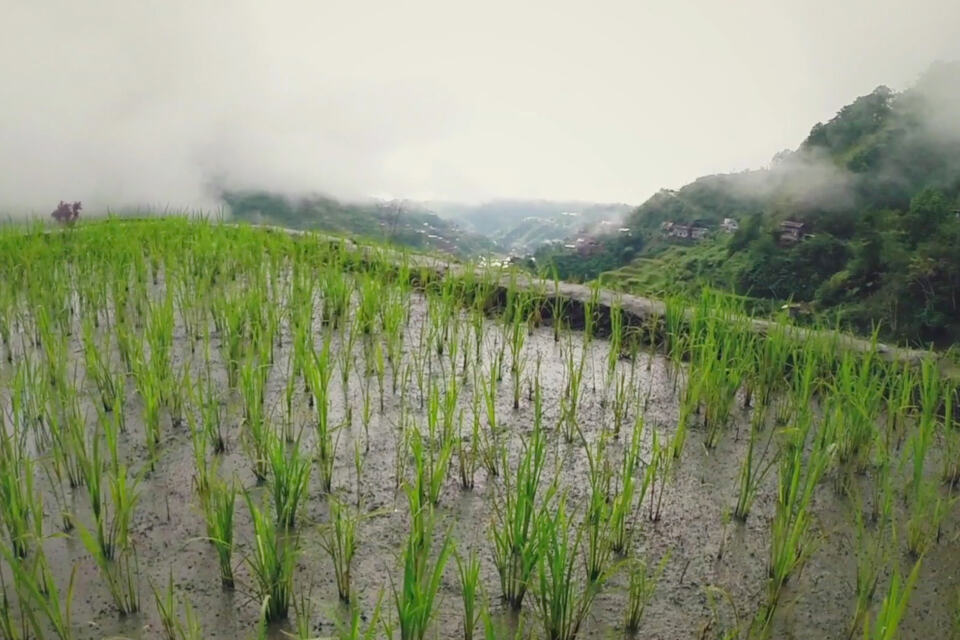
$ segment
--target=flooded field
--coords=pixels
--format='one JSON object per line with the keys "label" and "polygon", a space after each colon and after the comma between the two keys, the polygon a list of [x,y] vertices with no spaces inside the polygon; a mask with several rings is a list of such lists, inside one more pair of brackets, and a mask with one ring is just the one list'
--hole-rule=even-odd
{"label": "flooded field", "polygon": [[[357,637],[371,624],[373,637],[463,639],[466,625],[482,638],[622,638],[633,610],[639,638],[859,638],[868,620],[870,637],[949,638],[958,612],[957,516],[950,483],[958,454],[953,388],[930,372],[830,352],[830,345],[795,344],[742,335],[721,309],[701,309],[690,324],[666,318],[655,349],[615,321],[609,337],[563,327],[562,301],[525,294],[497,294],[492,282],[419,278],[414,269],[374,261],[357,264],[312,238],[275,238],[261,232],[174,222],[78,230],[75,237],[4,239],[0,311],[4,323],[0,390],[5,438],[3,452],[5,634],[11,637],[140,638]],[[898,598],[892,582],[911,585],[898,637],[875,634]],[[334,569],[343,535],[335,524],[356,527],[347,586]],[[233,503],[230,541],[211,533],[217,499]],[[473,557],[477,563],[471,614],[465,615],[464,574]]]}

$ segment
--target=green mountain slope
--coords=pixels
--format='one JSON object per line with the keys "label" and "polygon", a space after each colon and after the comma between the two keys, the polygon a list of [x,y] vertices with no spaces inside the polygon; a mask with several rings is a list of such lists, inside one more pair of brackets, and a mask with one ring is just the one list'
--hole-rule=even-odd
{"label": "green mountain slope", "polygon": [[[627,219],[631,237],[607,237],[602,253],[590,257],[596,271],[577,273],[582,277],[596,277],[600,270],[616,271],[604,279],[630,288],[651,287],[659,294],[669,285],[684,291],[705,284],[772,301],[795,300],[832,315],[850,328],[868,332],[878,322],[883,335],[911,342],[949,344],[960,340],[960,63],[937,63],[911,88],[899,93],[882,86],[844,107],[829,122],[816,124],[797,150],[778,153],[769,167],[753,171],[703,177],[677,190],[662,190],[633,211]],[[660,229],[664,222],[696,224],[710,229],[704,241],[667,253],[676,242]],[[805,224],[803,242],[782,243],[779,225],[788,220]],[[537,258],[562,271],[569,257],[545,252]],[[727,238],[719,229],[725,217],[739,221],[739,230]]]}

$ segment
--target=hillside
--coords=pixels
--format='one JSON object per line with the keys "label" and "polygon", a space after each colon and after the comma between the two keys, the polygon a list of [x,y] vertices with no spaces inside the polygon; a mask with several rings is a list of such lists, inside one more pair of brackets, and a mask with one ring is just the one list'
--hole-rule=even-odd
{"label": "hillside", "polygon": [[[587,278],[631,264],[619,277],[605,277],[606,282],[621,282],[626,288],[676,286],[685,291],[702,283],[766,300],[803,302],[853,329],[868,333],[879,322],[882,335],[914,343],[952,344],[960,339],[960,180],[960,63],[937,63],[912,87],[899,93],[882,86],[847,105],[826,123],[817,123],[796,150],[778,153],[768,168],[739,173],[703,177],[677,190],[662,190],[629,214],[630,237],[605,237],[602,250],[579,262],[569,253],[541,252],[537,259],[547,268],[557,267],[561,276]],[[666,237],[661,225],[670,222],[705,226],[706,237],[683,251],[697,267],[695,277],[675,259],[665,263],[651,260],[679,241]],[[798,242],[782,242],[780,226],[786,220],[804,225]],[[737,221],[740,229],[726,239],[719,226],[726,217]]]}
{"label": "hillside", "polygon": [[384,241],[423,250],[438,251],[462,257],[471,257],[494,250],[494,243],[430,212],[396,203],[350,203],[319,195],[292,197],[261,191],[225,191],[221,196],[233,219],[258,224],[270,224],[296,229],[311,229],[348,234],[379,241]]}

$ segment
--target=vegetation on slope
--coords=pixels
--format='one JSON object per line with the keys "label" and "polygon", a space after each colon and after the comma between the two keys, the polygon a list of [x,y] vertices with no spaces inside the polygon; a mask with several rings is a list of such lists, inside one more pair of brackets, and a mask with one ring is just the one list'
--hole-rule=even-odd
{"label": "vegetation on slope", "polygon": [[[910,342],[948,344],[960,340],[960,131],[955,115],[960,111],[960,63],[940,63],[931,67],[915,86],[898,94],[883,86],[845,106],[829,123],[818,123],[797,150],[778,153],[768,169],[703,177],[676,191],[662,190],[630,214],[627,224],[633,229],[630,237],[609,237],[587,261],[545,250],[536,257],[546,269],[556,268],[561,277],[591,278],[634,261],[629,278],[636,280],[646,268],[664,266],[643,261],[664,251],[663,222],[694,223],[714,230],[711,238],[688,252],[697,256],[697,280],[745,295],[779,301],[791,299],[835,315],[844,326],[866,333],[877,323],[883,336]],[[805,224],[806,239],[793,245],[780,242],[780,224],[788,219]],[[729,241],[719,239],[718,227],[726,217],[738,220],[740,228]],[[662,280],[688,286],[679,273],[661,275]],[[722,243],[731,262],[714,259]]]}
{"label": "vegetation on slope", "polygon": [[349,234],[372,240],[385,241],[413,248],[435,250],[460,256],[472,256],[493,250],[493,243],[481,236],[465,231],[456,225],[429,212],[408,208],[395,203],[350,203],[319,195],[293,198],[262,191],[226,191],[221,195],[235,220],[261,224],[270,224],[295,229],[310,229]]}

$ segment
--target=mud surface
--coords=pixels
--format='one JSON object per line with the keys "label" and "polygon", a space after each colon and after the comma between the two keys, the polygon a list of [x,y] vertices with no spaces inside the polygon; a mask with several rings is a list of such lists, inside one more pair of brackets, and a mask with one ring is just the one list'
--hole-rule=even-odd
{"label": "mud surface", "polygon": [[[769,526],[777,473],[771,472],[746,523],[738,523],[727,516],[735,504],[749,414],[738,407],[737,418],[715,450],[705,449],[701,432],[693,430],[664,495],[661,520],[650,523],[645,501],[635,522],[636,550],[654,563],[670,552],[669,564],[643,620],[640,638],[698,638],[708,627],[713,632],[753,615],[765,598]],[[169,571],[177,588],[199,613],[207,638],[252,638],[260,605],[251,591],[248,571],[243,562],[253,532],[246,506],[238,499],[236,517],[236,592],[221,589],[215,551],[203,537],[206,531],[192,483],[194,464],[188,429],[171,425],[164,416],[162,455],[153,472],[144,472],[132,533],[139,564],[142,613],[119,618],[94,564],[78,539],[58,534],[58,505],[49,488],[45,494],[46,524],[44,548],[61,586],[77,568],[73,618],[78,638],[158,638],[160,630],[150,585],[165,586]],[[384,613],[394,615],[390,584],[400,576],[397,558],[408,531],[406,496],[395,491],[395,452],[402,394],[392,394],[389,367],[382,413],[375,376],[352,375],[347,395],[354,419],[340,429],[334,486],[346,499],[355,500],[354,443],[369,444],[359,488],[362,508],[367,514],[360,525],[352,581],[359,605],[369,613],[382,592]],[[849,505],[826,480],[814,501],[821,542],[800,575],[791,581],[777,615],[773,638],[847,638],[857,574]],[[531,431],[534,409],[525,392],[537,359],[552,458],[573,506],[586,500],[586,457],[580,444],[567,445],[556,430],[565,380],[565,349],[582,350],[582,334],[574,333],[555,343],[552,328],[535,328],[524,344],[527,361],[520,410],[514,411],[508,373],[500,385],[498,419],[508,432],[511,460],[515,460],[522,435]],[[482,560],[482,582],[491,608],[505,628],[518,624],[499,602],[499,581],[493,564],[490,539],[491,499],[498,481],[478,469],[473,491],[460,489],[453,462],[438,509],[441,531],[451,526],[460,553],[477,550]],[[929,553],[901,630],[904,638],[949,638],[960,568],[956,516],[950,516],[940,542]],[[346,612],[338,600],[330,558],[320,549],[318,528],[327,521],[327,506],[314,471],[309,496],[298,515],[301,552],[296,579],[296,592],[311,597],[314,632],[321,637],[335,633],[334,620]],[[676,427],[678,400],[669,363],[659,355],[641,352],[635,364],[620,359],[617,372],[635,370],[636,389],[645,407],[644,460],[648,459],[653,432],[670,435]],[[591,442],[612,420],[605,374],[608,343],[596,338],[589,345],[579,422],[586,439]],[[626,575],[613,576],[595,602],[581,638],[621,638]],[[266,490],[258,486],[239,439],[241,402],[234,394],[225,397],[228,451],[219,457],[219,474],[234,477],[255,496]],[[446,570],[434,631],[437,638],[461,638],[461,600],[453,561]],[[145,458],[141,402],[131,381],[127,385],[127,432],[121,436],[124,455],[136,469]],[[278,426],[282,421],[280,405],[290,352],[287,338],[270,376],[266,404]],[[313,447],[313,412],[301,387],[296,394],[295,425],[302,429],[304,446]],[[407,357],[416,349],[427,307],[417,296],[405,337]],[[175,339],[175,365],[187,363],[199,372],[203,360],[179,327]],[[343,423],[347,412],[338,372],[331,379],[331,423]],[[483,371],[496,351],[501,326],[492,318],[486,326]],[[87,497],[80,488],[69,497],[68,508],[90,523]],[[362,385],[368,383],[374,408],[366,440],[362,420]],[[415,420],[426,421],[412,375],[405,394]],[[473,377],[465,378],[460,398],[467,424],[472,418]],[[451,372],[451,362],[434,357],[433,376],[441,382]],[[526,627],[542,637],[530,600],[523,615]],[[93,386],[84,386],[87,415],[94,420]],[[7,402],[10,367],[0,370],[3,398]],[[610,444],[611,460],[619,460],[623,438]],[[213,349],[225,394],[227,387],[218,348]],[[290,627],[277,626],[270,635],[281,639]],[[903,571],[908,571],[912,560],[902,554]],[[74,336],[74,360],[83,360]]]}

